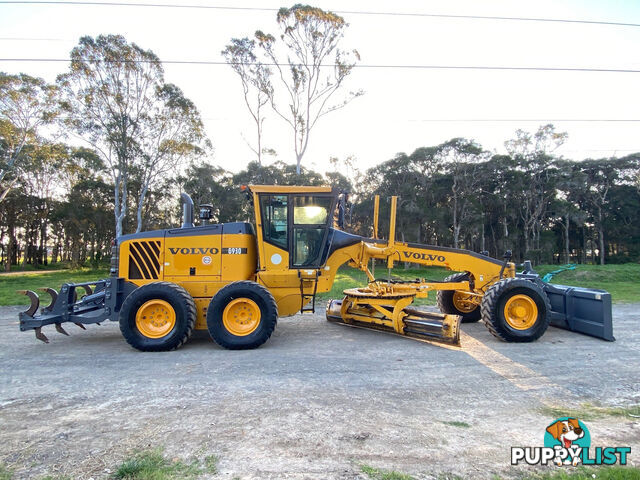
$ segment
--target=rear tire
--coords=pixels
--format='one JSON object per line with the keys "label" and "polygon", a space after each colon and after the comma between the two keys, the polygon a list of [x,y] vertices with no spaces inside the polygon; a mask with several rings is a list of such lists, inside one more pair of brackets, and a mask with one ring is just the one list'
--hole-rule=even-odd
{"label": "rear tire", "polygon": [[216,343],[226,349],[236,350],[257,348],[268,340],[276,327],[278,315],[277,305],[274,298],[267,288],[252,281],[239,281],[229,284],[218,291],[211,301],[207,310],[207,327],[211,336]]}
{"label": "rear tire", "polygon": [[[438,290],[436,295],[438,308],[442,313],[462,316],[461,323],[471,323],[479,321],[481,318],[481,309],[479,305],[474,308],[476,309],[463,311],[456,307],[456,299],[454,298],[457,292],[452,290]],[[468,281],[470,276],[466,273],[456,273],[447,277],[442,281],[447,282],[455,282]]]}
{"label": "rear tire", "polygon": [[176,284],[168,282],[152,282],[136,289],[126,297],[119,314],[120,329],[127,342],[133,347],[141,351],[168,351],[177,349],[185,343],[191,335],[196,322],[196,309],[194,300],[184,288]]}
{"label": "rear tire", "polygon": [[481,308],[483,322],[494,336],[508,342],[532,342],[542,336],[549,326],[551,319],[551,308],[549,300],[543,289],[535,283],[525,279],[511,278],[506,278],[492,285],[483,298]]}

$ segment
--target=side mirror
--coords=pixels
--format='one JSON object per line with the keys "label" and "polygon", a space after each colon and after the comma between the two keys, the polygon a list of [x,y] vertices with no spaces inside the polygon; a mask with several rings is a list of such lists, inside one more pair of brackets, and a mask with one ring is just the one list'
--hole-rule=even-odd
{"label": "side mirror", "polygon": [[345,217],[346,211],[350,206],[348,199],[348,193],[344,192],[338,196],[338,216],[337,223],[339,228],[344,230],[345,226]]}

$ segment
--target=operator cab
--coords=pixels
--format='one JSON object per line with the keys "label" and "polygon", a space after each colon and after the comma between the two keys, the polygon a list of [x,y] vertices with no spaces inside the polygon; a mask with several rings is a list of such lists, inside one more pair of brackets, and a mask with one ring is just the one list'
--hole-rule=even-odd
{"label": "operator cab", "polygon": [[333,225],[334,211],[339,191],[326,187],[274,187],[252,186],[250,191],[257,196],[261,223],[256,226],[261,231],[263,242],[287,252],[289,260],[288,268],[318,268],[324,264],[328,251],[327,246],[330,229]]}

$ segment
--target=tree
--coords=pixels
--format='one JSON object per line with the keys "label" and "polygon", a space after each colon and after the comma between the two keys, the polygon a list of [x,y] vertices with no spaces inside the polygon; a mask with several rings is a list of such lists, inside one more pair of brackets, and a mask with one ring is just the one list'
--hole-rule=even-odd
{"label": "tree", "polygon": [[453,243],[454,248],[459,248],[461,230],[464,225],[468,225],[474,220],[475,214],[472,207],[478,198],[477,191],[477,186],[480,180],[476,174],[477,163],[485,158],[485,154],[480,146],[473,141],[461,138],[457,138],[449,141],[440,146],[439,158],[444,162],[445,168],[451,179],[451,196],[450,207],[452,215]]}
{"label": "tree", "polygon": [[148,191],[160,180],[165,178],[167,174],[176,169],[184,158],[201,156],[210,145],[204,133],[204,127],[198,110],[194,103],[186,98],[181,90],[173,84],[163,84],[156,89],[154,102],[147,117],[142,120],[136,142],[139,152],[139,157],[137,163],[140,180],[140,187],[137,206],[137,222],[136,233],[142,231],[143,221],[142,213]]}
{"label": "tree", "polygon": [[265,116],[263,107],[268,103],[273,94],[273,88],[270,81],[271,71],[268,67],[259,61],[255,53],[255,41],[245,37],[241,39],[233,38],[230,44],[221,52],[227,62],[241,80],[245,104],[255,124],[256,130],[256,146],[245,140],[250,149],[256,154],[258,164],[262,166],[263,144],[262,139]]}
{"label": "tree", "polygon": [[533,246],[536,250],[540,250],[540,234],[542,227],[542,220],[545,216],[551,201],[555,196],[555,188],[551,181],[556,179],[555,174],[554,160],[550,153],[562,145],[568,137],[567,132],[556,132],[553,124],[547,124],[539,127],[535,133],[531,134],[520,129],[516,131],[516,138],[505,142],[506,149],[516,162],[519,204],[524,233],[524,254],[526,255]]}
{"label": "tree", "polygon": [[197,165],[192,163],[178,180],[182,190],[190,195],[195,205],[212,204],[212,222],[219,223],[238,221],[244,217],[244,209],[246,202],[239,187],[233,184],[233,174],[220,167],[205,162]]}
{"label": "tree", "polygon": [[564,247],[564,255],[565,263],[569,263],[571,254],[570,243],[570,237],[571,221],[584,223],[585,215],[579,208],[578,204],[575,200],[575,196],[583,187],[585,179],[580,169],[574,162],[562,161],[555,161],[557,170],[557,176],[556,185],[558,190],[555,198],[552,204],[552,209],[558,218],[562,227]]}
{"label": "tree", "polygon": [[128,44],[122,35],[101,35],[95,38],[86,36],[80,39],[79,45],[72,50],[70,72],[57,77],[64,96],[62,107],[66,114],[65,124],[71,128],[97,152],[109,169],[114,187],[114,212],[117,236],[123,235],[123,223],[127,210],[128,184],[132,166],[139,154],[138,140],[143,129],[143,121],[150,117],[155,100],[155,92],[163,86],[163,69],[157,56],[149,50],[144,50],[135,44]]}
{"label": "tree", "polygon": [[610,199],[610,192],[620,178],[620,172],[625,166],[623,162],[617,159],[604,159],[594,160],[588,159],[580,163],[580,169],[585,179],[585,186],[584,197],[587,208],[591,209],[592,218],[598,234],[598,242],[599,264],[605,265],[605,221]]}
{"label": "tree", "polygon": [[3,201],[15,183],[17,179],[13,172],[24,148],[28,143],[36,141],[39,127],[52,121],[55,116],[55,97],[56,87],[47,84],[42,78],[35,78],[25,74],[11,75],[0,72],[0,202]]}
{"label": "tree", "polygon": [[[307,149],[311,132],[320,118],[343,107],[356,97],[362,95],[363,91],[353,92],[341,100],[331,104],[334,95],[340,88],[352,70],[359,55],[355,49],[350,54],[338,48],[348,25],[342,17],[334,13],[306,5],[297,4],[290,8],[281,8],[277,14],[277,21],[281,31],[279,44],[273,35],[258,30],[255,34],[256,39],[264,54],[275,67],[286,101],[280,104],[276,98],[277,94],[273,88],[268,90],[272,108],[292,129],[297,172],[300,173],[302,159]],[[330,73],[326,73],[326,67],[331,68]]]}
{"label": "tree", "polygon": [[564,132],[556,132],[554,124],[547,124],[540,126],[536,132],[532,134],[529,132],[519,129],[515,131],[516,138],[505,141],[505,148],[512,157],[521,156],[526,157],[539,152],[549,153],[555,150],[565,143],[568,138],[568,133]]}

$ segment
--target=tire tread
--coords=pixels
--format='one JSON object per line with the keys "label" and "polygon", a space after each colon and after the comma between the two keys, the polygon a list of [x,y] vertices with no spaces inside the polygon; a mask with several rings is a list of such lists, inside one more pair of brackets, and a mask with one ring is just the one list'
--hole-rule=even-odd
{"label": "tire tread", "polygon": [[[190,294],[181,286],[172,282],[162,281],[158,281],[147,284],[138,288],[143,288],[149,285],[161,288],[167,288],[173,291],[184,304],[187,308],[188,312],[186,320],[187,322],[187,327],[178,343],[168,348],[164,348],[161,346],[155,346],[143,351],[171,351],[176,350],[185,344],[191,336],[195,327],[197,316],[197,312],[195,304]],[[128,344],[137,349],[140,350],[138,343],[129,330],[124,327],[122,320],[119,323],[121,332]],[[121,315],[130,308],[130,304],[136,300],[134,293],[140,289],[136,289],[125,300],[120,310]]]}
{"label": "tire tread", "polygon": [[277,324],[278,312],[277,304],[271,292],[264,286],[253,281],[247,280],[233,282],[225,286],[216,293],[212,299],[207,313],[211,310],[211,304],[218,295],[223,296],[230,290],[232,291],[241,288],[251,289],[260,292],[262,299],[268,304],[268,308],[275,312],[275,320],[268,323],[262,337],[248,345],[240,345],[227,342],[219,336],[216,337],[209,325],[209,319],[207,314],[207,323],[209,333],[214,341],[223,348],[231,350],[240,350],[257,348],[266,342],[271,336]]}
{"label": "tire tread", "polygon": [[[551,319],[551,306],[548,297],[540,287],[530,280],[515,278],[504,278],[491,286],[483,298],[481,309],[481,317],[482,321],[491,334],[497,338],[506,342],[531,342],[536,340],[544,334],[550,323]],[[503,293],[507,291],[508,287],[512,287],[514,282],[520,283],[535,290],[540,294],[544,301],[546,309],[545,325],[537,330],[535,334],[528,337],[515,337],[511,335],[505,330],[496,326],[495,315],[497,312],[497,304]]]}
{"label": "tire tread", "polygon": [[[438,308],[442,313],[460,315],[462,318],[462,323],[471,323],[479,321],[481,319],[480,306],[479,306],[471,312],[465,313],[458,311],[452,303],[453,302],[452,297],[455,291],[445,290],[438,290],[436,294],[436,300]],[[453,282],[467,280],[469,279],[469,274],[462,272],[452,274],[444,278],[442,282]]]}

